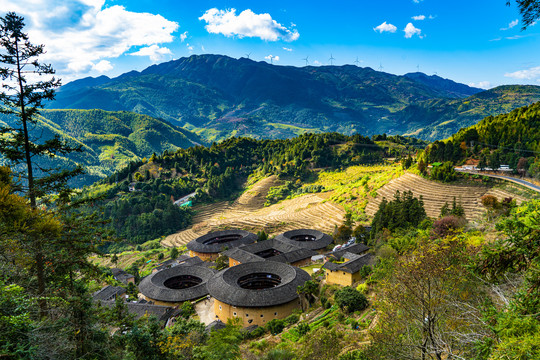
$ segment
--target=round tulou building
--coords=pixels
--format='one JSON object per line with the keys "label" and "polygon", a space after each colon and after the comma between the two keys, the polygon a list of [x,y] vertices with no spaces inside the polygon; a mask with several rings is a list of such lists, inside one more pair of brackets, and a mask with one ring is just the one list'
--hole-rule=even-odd
{"label": "round tulou building", "polygon": [[296,246],[302,248],[313,250],[321,252],[325,252],[327,246],[333,243],[333,238],[330,236],[317,230],[311,229],[298,229],[285,232],[276,236],[275,239],[284,243],[291,244]]}
{"label": "round tulou building", "polygon": [[282,319],[292,314],[295,309],[301,309],[301,303],[297,291],[297,287],[302,285],[307,281],[311,279],[309,274],[303,270],[287,264],[267,261],[259,261],[240,264],[222,271],[211,278],[207,284],[208,293],[214,298],[214,311],[218,319],[224,322],[231,318],[241,318],[244,327],[255,325],[262,326],[273,319]]}
{"label": "round tulou building", "polygon": [[257,235],[243,230],[225,230],[223,231],[211,232],[196,239],[188,243],[186,246],[189,250],[192,257],[197,256],[206,261],[213,261],[220,255],[218,254],[226,249],[231,249],[243,245],[252,244],[258,239]]}
{"label": "round tulou building", "polygon": [[208,295],[207,286],[207,281],[215,274],[214,270],[201,266],[184,266],[180,265],[171,268],[156,272],[144,278],[139,285],[139,290],[144,296],[147,301],[151,301],[158,305],[162,305],[173,306],[181,304],[185,301],[191,301],[202,297]]}

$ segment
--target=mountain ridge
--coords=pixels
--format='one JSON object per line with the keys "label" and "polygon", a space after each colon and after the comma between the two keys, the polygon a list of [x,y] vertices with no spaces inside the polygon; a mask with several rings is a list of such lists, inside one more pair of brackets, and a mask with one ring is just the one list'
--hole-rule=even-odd
{"label": "mountain ridge", "polygon": [[[49,108],[71,108],[88,109],[97,107],[109,111],[132,111],[160,118],[193,131],[210,141],[241,135],[263,138],[280,138],[293,136],[306,132],[336,131],[348,134],[357,132],[367,135],[382,133],[403,134],[412,133],[429,140],[444,137],[448,132],[445,122],[469,126],[487,116],[497,114],[496,99],[487,102],[491,105],[480,111],[473,111],[474,117],[454,109],[464,98],[481,94],[485,91],[433,75],[411,73],[400,76],[351,65],[333,66],[309,66],[301,67],[274,65],[245,58],[235,59],[220,55],[194,55],[189,57],[153,65],[140,72],[132,71],[111,79],[101,78],[79,80],[76,84],[68,84],[59,90],[56,101],[48,104]],[[540,92],[535,91],[516,99],[497,93],[505,111],[540,100]],[[450,112],[443,121],[433,117],[434,112],[445,116],[448,108]],[[430,122],[426,123],[419,115],[429,114]]]}

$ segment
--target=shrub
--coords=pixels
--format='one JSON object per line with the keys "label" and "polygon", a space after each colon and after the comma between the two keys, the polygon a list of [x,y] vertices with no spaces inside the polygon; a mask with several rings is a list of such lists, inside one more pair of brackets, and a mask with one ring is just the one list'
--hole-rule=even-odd
{"label": "shrub", "polygon": [[266,324],[265,328],[272,334],[278,334],[282,332],[285,327],[285,323],[284,320],[278,319],[274,319],[272,320]]}
{"label": "shrub", "polygon": [[178,249],[176,247],[172,247],[174,248],[171,248],[170,255],[171,259],[176,259],[178,257],[179,253]]}
{"label": "shrub", "polygon": [[298,322],[299,320],[299,315],[297,314],[293,314],[284,319],[286,326],[289,326],[294,324]]}
{"label": "shrub", "polygon": [[364,265],[360,270],[359,272],[360,276],[364,279],[368,277],[372,272],[372,267],[368,265]]}
{"label": "shrub", "polygon": [[366,294],[368,289],[368,285],[365,283],[361,283],[363,284],[359,284],[356,288],[357,291],[363,294]]}
{"label": "shrub", "polygon": [[353,350],[353,351],[346,353],[340,356],[339,356],[338,360],[369,360],[369,358],[360,350]]}
{"label": "shrub", "polygon": [[252,339],[260,337],[266,333],[266,331],[264,327],[258,327],[253,330],[253,331],[244,333],[244,338],[247,339]]}
{"label": "shrub", "polygon": [[369,304],[367,298],[363,294],[356,290],[348,286],[336,292],[335,297],[335,302],[340,308],[348,313],[364,310]]}
{"label": "shrub", "polygon": [[183,317],[187,319],[188,318],[192,315],[195,314],[195,310],[193,305],[191,302],[187,301],[185,301],[181,306],[181,312]]}
{"label": "shrub", "polygon": [[434,222],[432,230],[432,238],[443,238],[453,234],[458,230],[464,227],[466,221],[464,218],[455,216],[454,215],[450,215],[437,220]]}
{"label": "shrub", "polygon": [[310,331],[310,327],[308,323],[304,322],[300,322],[296,328],[300,336],[304,336],[306,334]]}

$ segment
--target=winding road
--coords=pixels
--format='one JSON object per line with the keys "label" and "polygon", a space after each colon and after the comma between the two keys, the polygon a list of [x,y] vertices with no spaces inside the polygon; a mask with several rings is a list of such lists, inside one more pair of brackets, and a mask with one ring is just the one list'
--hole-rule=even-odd
{"label": "winding road", "polygon": [[524,180],[512,177],[501,175],[496,175],[477,172],[471,171],[465,171],[456,169],[456,171],[463,173],[475,174],[495,178],[501,179],[519,184],[540,193],[540,186]]}

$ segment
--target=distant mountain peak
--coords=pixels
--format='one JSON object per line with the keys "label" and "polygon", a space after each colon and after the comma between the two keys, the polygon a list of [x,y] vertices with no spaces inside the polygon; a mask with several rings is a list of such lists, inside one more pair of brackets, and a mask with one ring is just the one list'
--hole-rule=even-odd
{"label": "distant mountain peak", "polygon": [[458,97],[465,97],[473,95],[480,92],[484,91],[484,89],[477,88],[471,87],[467,85],[456,82],[452,80],[443,78],[437,75],[428,75],[424,73],[420,72],[411,72],[403,76],[413,80],[436,89],[444,91],[448,91],[449,93],[454,94]]}

